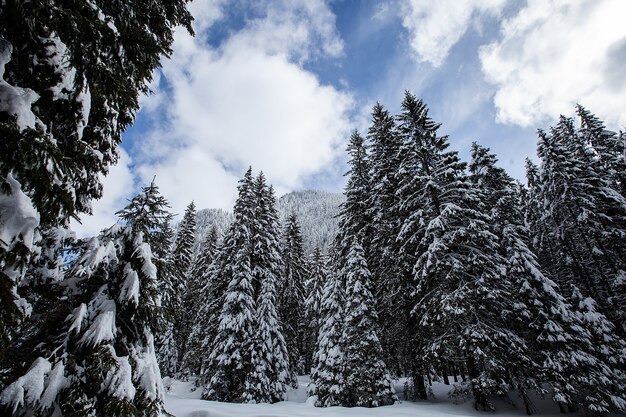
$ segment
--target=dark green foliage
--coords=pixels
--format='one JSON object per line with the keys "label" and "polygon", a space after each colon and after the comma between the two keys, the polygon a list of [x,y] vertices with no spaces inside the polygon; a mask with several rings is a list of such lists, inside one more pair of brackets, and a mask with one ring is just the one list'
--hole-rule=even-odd
{"label": "dark green foliage", "polygon": [[[53,304],[45,325],[38,328],[43,334],[30,335],[38,343],[33,354],[39,356],[29,369],[24,368],[17,373],[23,375],[7,386],[1,395],[3,405],[15,410],[12,415],[57,415],[55,409],[66,415],[100,416],[112,413],[122,416],[151,416],[161,413],[163,391],[155,353],[153,336],[160,326],[162,319],[158,289],[157,271],[148,242],[150,233],[158,230],[159,223],[145,211],[162,209],[159,205],[144,205],[142,210],[136,206],[137,198],[124,210],[126,223],[113,226],[85,244],[80,255],[57,288],[64,296],[65,302]],[[49,391],[40,392],[33,391],[39,382]],[[134,221],[151,217],[153,221]]]}
{"label": "dark green foliage", "polygon": [[304,347],[304,356],[305,371],[310,372],[313,365],[312,361],[314,355],[316,342],[318,338],[321,324],[321,310],[323,290],[328,274],[328,270],[326,266],[326,257],[322,255],[321,250],[316,247],[308,262],[310,268],[309,273],[309,278],[306,284],[306,293],[304,318],[306,326],[303,343]]}
{"label": "dark green foliage", "polygon": [[626,201],[619,191],[613,188],[617,181],[606,173],[602,164],[604,160],[598,159],[590,140],[589,123],[590,115],[583,113],[587,119],[582,128],[576,128],[572,119],[561,117],[560,122],[547,133],[539,131],[538,154],[541,161],[536,189],[539,218],[535,221],[537,250],[550,254],[546,261],[546,268],[555,270],[555,277],[563,288],[567,288],[571,277],[585,296],[590,296],[598,303],[599,309],[621,327],[624,325],[624,298],[621,294],[626,268],[626,252],[623,245],[623,237],[626,233]]}
{"label": "dark green foliage", "polygon": [[181,331],[183,343],[182,352],[182,363],[180,368],[183,378],[200,375],[204,358],[204,354],[208,349],[203,343],[204,338],[201,330],[209,327],[207,321],[211,318],[202,312],[207,300],[205,297],[211,297],[207,288],[211,264],[215,258],[218,246],[218,237],[217,230],[214,226],[201,242],[199,252],[191,267],[188,283],[183,302],[185,306],[182,312]]}
{"label": "dark green foliage", "polygon": [[171,270],[169,277],[171,287],[168,291],[168,295],[164,301],[164,307],[166,319],[166,331],[163,338],[168,340],[159,340],[160,347],[158,353],[160,367],[163,374],[169,376],[174,376],[179,372],[184,353],[184,347],[188,334],[183,323],[184,310],[189,307],[184,304],[184,298],[186,294],[189,278],[189,271],[191,264],[192,251],[195,241],[196,212],[193,201],[188,207],[178,227],[178,231],[167,262]]}
{"label": "dark green foliage", "polygon": [[[130,2],[18,1],[10,0],[0,4],[0,54],[2,58],[0,73],[7,84],[1,88],[15,92],[4,96],[3,109],[14,109],[0,112],[0,187],[2,196],[15,195],[10,189],[13,178],[36,209],[38,220],[36,224],[43,235],[56,228],[67,228],[70,218],[91,211],[90,201],[101,196],[100,174],[106,174],[110,165],[116,162],[122,132],[133,122],[140,94],[148,92],[147,86],[162,55],[171,53],[174,26],[182,25],[191,31],[191,17],[186,8],[187,0],[144,2]],[[14,242],[5,242],[10,248],[0,247],[0,295],[2,302],[0,317],[1,338],[6,341],[10,330],[21,316],[9,299],[16,298],[15,287],[24,272],[23,267],[30,262],[31,242],[23,242],[22,238],[33,239],[26,234]],[[42,239],[43,253],[60,249],[46,247],[48,241]],[[20,272],[18,276],[5,272],[6,267]],[[24,113],[32,115],[32,120],[25,120]],[[24,228],[29,225],[28,219],[22,219]],[[40,264],[49,260],[34,259]]]}
{"label": "dark green foliage", "polygon": [[279,310],[281,322],[283,326],[286,342],[289,350],[292,379],[291,383],[296,386],[297,382],[296,375],[301,375],[309,371],[305,367],[306,358],[303,344],[306,336],[306,325],[304,319],[304,312],[302,308],[306,298],[305,287],[309,274],[309,266],[303,250],[302,237],[296,216],[292,214],[287,221],[283,235],[281,252],[284,266],[279,293]]}
{"label": "dark green foliage", "polygon": [[393,404],[397,399],[394,392],[389,374],[382,359],[383,353],[377,334],[378,330],[377,322],[378,318],[374,308],[374,300],[370,289],[371,285],[371,276],[364,255],[362,247],[355,241],[350,250],[346,268],[347,287],[346,292],[346,313],[344,327],[341,341],[344,351],[344,405],[373,407]]}

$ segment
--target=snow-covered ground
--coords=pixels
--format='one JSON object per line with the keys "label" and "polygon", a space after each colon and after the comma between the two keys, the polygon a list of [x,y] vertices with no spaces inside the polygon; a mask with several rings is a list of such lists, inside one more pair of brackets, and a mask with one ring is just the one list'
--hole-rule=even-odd
{"label": "snow-covered ground", "polygon": [[[435,398],[429,401],[415,402],[405,401],[389,406],[368,409],[359,407],[351,408],[340,407],[318,408],[307,402],[306,389],[308,382],[308,377],[300,377],[299,382],[299,389],[289,389],[287,401],[274,404],[235,404],[201,400],[201,390],[192,391],[193,383],[165,380],[165,385],[170,387],[165,397],[165,409],[176,417],[316,417],[320,416],[329,417],[413,417],[422,416],[426,417],[451,416],[480,416],[484,417],[492,414],[477,411],[473,409],[471,401],[455,404],[453,400],[447,397],[451,387],[443,384],[435,384],[433,391]],[[560,416],[558,408],[551,400],[538,398],[533,402],[538,416],[553,417]],[[518,417],[526,415],[523,407],[498,401],[496,405],[498,410],[496,414],[500,417]],[[403,381],[398,381],[396,387],[397,393],[402,393]]]}

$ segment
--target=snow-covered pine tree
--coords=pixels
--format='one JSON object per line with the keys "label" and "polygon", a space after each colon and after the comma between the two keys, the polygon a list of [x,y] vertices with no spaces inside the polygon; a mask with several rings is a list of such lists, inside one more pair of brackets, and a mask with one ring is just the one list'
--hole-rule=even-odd
{"label": "snow-covered pine tree", "polygon": [[252,260],[253,253],[252,240],[253,229],[252,224],[255,214],[256,199],[254,191],[254,182],[250,167],[238,185],[239,195],[233,210],[235,219],[225,240],[224,253],[228,252],[228,259],[221,259],[213,277],[221,281],[222,276],[229,278],[228,286],[222,299],[221,310],[218,319],[218,328],[211,346],[211,350],[204,378],[210,377],[203,393],[205,399],[229,402],[244,401],[245,382],[250,372],[253,342],[256,335],[257,317]]}
{"label": "snow-covered pine tree", "polygon": [[[33,241],[37,241],[37,231],[46,238],[35,243],[40,246],[59,243],[51,235],[63,234],[73,216],[91,211],[90,201],[101,196],[100,174],[107,174],[109,166],[117,160],[117,149],[123,132],[134,119],[140,93],[144,93],[162,54],[170,54],[174,27],[180,25],[191,31],[191,16],[186,9],[187,0],[157,1],[146,4],[134,1],[116,5],[103,1],[64,4],[36,0],[28,2],[3,2],[0,6],[0,127],[3,139],[0,145],[0,174],[1,190],[0,246],[0,335],[6,342],[9,331],[28,309],[16,294],[15,287],[29,262]],[[53,254],[52,259],[36,259],[36,263],[61,272],[59,246],[34,251],[44,256]]]}
{"label": "snow-covered pine tree", "polygon": [[290,374],[289,357],[282,327],[279,321],[276,303],[277,295],[277,287],[283,267],[280,251],[278,214],[275,207],[276,203],[272,187],[266,185],[264,176],[261,172],[255,181],[256,213],[254,224],[253,248],[254,248],[252,273],[254,281],[260,285],[257,301],[257,322],[256,333],[253,343],[250,372],[246,379],[244,401],[255,403],[272,403],[284,400],[287,385],[292,382],[294,376]]}
{"label": "snow-covered pine tree", "polygon": [[0,401],[11,416],[34,415],[42,416],[73,415],[96,416],[104,415],[135,416],[159,415],[162,410],[163,390],[154,347],[154,333],[159,329],[162,316],[158,286],[157,268],[153,262],[149,236],[158,231],[164,218],[153,213],[164,213],[161,199],[156,205],[136,203],[145,197],[146,189],[118,214],[126,222],[104,230],[99,237],[91,239],[59,285],[67,299],[62,303],[57,303],[49,315],[57,321],[50,321],[43,334],[53,332],[55,336],[38,345],[35,352],[39,356],[28,369],[24,368],[21,375],[0,394]]}
{"label": "snow-covered pine tree", "polygon": [[[160,303],[164,317],[169,317],[169,308],[177,298],[177,292],[175,272],[171,258],[171,245],[174,234],[171,225],[173,214],[168,211],[170,203],[161,195],[154,179],[149,186],[143,187],[142,192],[135,196],[125,208],[117,213],[123,221],[135,223],[142,229],[150,232],[145,234],[144,239],[150,246],[152,251],[152,259],[157,268]],[[155,335],[155,343],[160,367],[166,370],[174,369],[178,358],[177,348],[174,337],[174,328],[169,320],[164,320],[159,330]],[[169,362],[165,363],[162,358],[167,358]]]}
{"label": "snow-covered pine tree", "polygon": [[210,267],[216,256],[218,245],[218,234],[217,229],[214,225],[201,242],[199,251],[191,266],[188,283],[183,301],[185,307],[182,312],[181,332],[184,343],[182,347],[182,355],[183,359],[180,369],[183,378],[200,375],[204,358],[208,349],[203,343],[205,338],[203,333],[206,328],[210,327],[206,321],[213,319],[208,315],[204,313],[203,308],[207,300],[205,297],[211,297],[210,291],[206,289],[209,283]]}
{"label": "snow-covered pine tree", "polygon": [[188,335],[183,332],[183,319],[184,311],[187,307],[183,302],[187,287],[188,274],[192,259],[192,250],[195,243],[196,214],[195,205],[192,201],[188,206],[179,225],[175,240],[168,260],[171,270],[170,275],[171,279],[169,293],[164,304],[165,322],[166,330],[163,335],[169,339],[157,341],[159,346],[158,353],[159,365],[164,376],[174,376],[178,374],[183,357],[184,344]]}
{"label": "snow-covered pine tree", "polygon": [[284,229],[282,244],[282,256],[284,267],[279,289],[279,312],[284,332],[285,339],[289,350],[290,370],[292,376],[291,383],[297,387],[297,375],[305,374],[305,354],[303,345],[306,332],[306,326],[302,307],[305,301],[305,287],[309,274],[308,261],[304,255],[302,237],[296,215],[292,214],[288,219]]}
{"label": "snow-covered pine tree", "polygon": [[427,220],[435,215],[432,205],[426,203],[433,194],[433,184],[428,185],[428,177],[431,167],[423,162],[424,156],[428,157],[429,147],[438,146],[445,149],[447,137],[439,137],[437,133],[440,125],[429,118],[426,104],[407,91],[401,106],[402,112],[397,116],[398,134],[401,141],[399,154],[400,165],[396,173],[397,190],[395,204],[391,209],[397,219],[399,228],[396,236],[394,252],[397,266],[401,270],[402,278],[398,287],[398,301],[399,309],[397,313],[405,323],[399,330],[404,330],[408,336],[400,354],[403,358],[402,371],[410,377],[413,392],[407,392],[409,398],[426,400],[427,396],[425,381],[431,370],[423,360],[424,353],[418,350],[426,344],[422,338],[426,335],[417,330],[417,318],[411,313],[416,300],[411,295],[415,286],[414,268],[418,254],[425,249],[418,246],[424,234]]}
{"label": "snow-covered pine tree", "polygon": [[323,289],[320,320],[321,324],[313,361],[313,366],[311,374],[311,382],[308,388],[308,395],[315,398],[315,406],[324,407],[342,405],[344,401],[344,354],[340,343],[342,335],[345,297],[340,275],[335,271],[330,271]]}
{"label": "snow-covered pine tree", "polygon": [[[539,131],[538,154],[541,160],[540,175],[539,200],[542,204],[538,240],[548,252],[552,249],[550,263],[559,270],[558,277],[572,277],[585,296],[590,296],[599,303],[600,310],[620,326],[624,325],[624,306],[616,292],[626,269],[626,252],[622,248],[620,236],[626,235],[626,200],[606,182],[594,166],[594,157],[571,118],[561,117],[560,122],[547,133]],[[566,287],[568,282],[560,282],[562,287]]]}
{"label": "snow-covered pine tree", "polygon": [[489,395],[505,393],[513,381],[508,369],[528,362],[525,342],[508,328],[507,318],[511,316],[513,305],[506,283],[501,274],[502,259],[498,253],[499,249],[497,238],[490,230],[491,217],[487,213],[481,199],[481,193],[473,188],[465,173],[465,164],[461,163],[456,152],[446,151],[448,138],[436,136],[437,126],[428,118],[426,106],[408,93],[404,100],[401,128],[414,148],[407,149],[408,157],[406,161],[415,164],[411,170],[419,175],[414,179],[413,192],[406,204],[416,210],[405,223],[401,237],[406,242],[418,242],[417,250],[418,258],[414,268],[416,287],[413,295],[415,302],[413,312],[418,321],[417,334],[418,351],[425,362],[440,370],[449,362],[466,367],[470,378],[469,385],[477,408],[490,408]]}
{"label": "snow-covered pine tree", "polygon": [[585,297],[574,285],[570,292],[575,315],[580,325],[576,330],[588,337],[579,337],[574,340],[574,346],[585,351],[585,355],[577,355],[571,356],[569,366],[562,371],[567,382],[563,390],[571,408],[581,408],[592,414],[622,413],[626,411],[625,377],[626,353],[626,343],[623,338],[616,334],[614,325],[608,320],[606,316],[597,310],[595,301],[590,297]]}
{"label": "snow-covered pine tree", "polygon": [[379,282],[373,288],[380,325],[380,336],[386,363],[392,372],[398,375],[403,373],[411,359],[405,354],[408,350],[406,334],[411,307],[410,301],[406,294],[410,293],[408,284],[412,281],[410,274],[413,265],[403,264],[403,257],[398,256],[399,250],[396,240],[402,220],[398,215],[399,201],[397,193],[401,158],[400,151],[401,144],[394,117],[378,103],[373,107],[371,124],[367,134],[370,164],[371,190],[368,196],[367,209],[372,222],[372,238],[368,245],[369,249],[367,262],[373,276],[378,278]]}
{"label": "snow-covered pine tree", "polygon": [[306,284],[306,296],[304,306],[305,310],[304,317],[306,325],[305,338],[304,337],[305,372],[310,374],[313,365],[312,362],[315,349],[315,345],[318,338],[321,322],[321,317],[322,291],[328,275],[328,271],[326,265],[327,259],[322,253],[318,246],[314,251],[309,260],[309,278]]}
{"label": "snow-covered pine tree", "polygon": [[371,192],[370,167],[364,140],[362,136],[355,130],[350,137],[346,150],[350,158],[348,162],[349,170],[344,175],[349,177],[344,193],[347,200],[342,204],[339,216],[339,223],[337,235],[333,243],[336,254],[334,258],[339,261],[339,265],[332,265],[336,270],[341,271],[345,263],[353,239],[358,237],[368,241],[371,237],[371,230],[372,224],[369,211],[367,207],[368,197]]}
{"label": "snow-covered pine tree", "polygon": [[196,209],[193,200],[186,208],[183,218],[178,226],[176,237],[173,248],[172,258],[174,263],[174,266],[179,274],[184,277],[191,267],[193,254],[192,251],[195,243],[196,215]]}
{"label": "snow-covered pine tree", "polygon": [[[506,275],[512,286],[512,293],[518,294],[515,300],[512,327],[528,341],[534,363],[527,367],[514,369],[518,389],[526,404],[529,413],[532,409],[526,394],[528,389],[541,391],[539,383],[550,383],[553,397],[560,407],[582,408],[594,413],[606,413],[610,411],[620,411],[626,404],[619,387],[623,385],[619,369],[624,365],[624,342],[613,333],[615,327],[602,315],[594,311],[593,300],[579,298],[574,308],[560,295],[557,285],[543,274],[534,255],[528,248],[520,235],[523,229],[514,225],[507,225],[503,233],[507,260]],[[573,290],[574,294],[581,298],[579,291]]]}
{"label": "snow-covered pine tree", "polygon": [[576,112],[580,119],[580,126],[579,133],[584,144],[588,146],[592,151],[596,167],[596,171],[600,174],[610,187],[618,192],[626,199],[626,159],[625,155],[626,149],[626,132],[616,133],[608,130],[600,119],[589,111],[580,105],[576,105]]}
{"label": "snow-covered pine tree", "polygon": [[355,241],[350,250],[345,270],[347,282],[345,309],[346,313],[341,341],[344,351],[344,406],[358,406],[373,407],[393,404],[397,399],[385,364],[382,358],[383,354],[378,336],[377,315],[374,309],[374,299],[370,290],[371,282],[371,276],[365,258],[363,249],[359,243]]}

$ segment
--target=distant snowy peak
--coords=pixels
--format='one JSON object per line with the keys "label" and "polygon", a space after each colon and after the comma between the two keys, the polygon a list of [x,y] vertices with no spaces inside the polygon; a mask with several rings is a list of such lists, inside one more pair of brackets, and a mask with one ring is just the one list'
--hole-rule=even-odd
{"label": "distant snowy peak", "polygon": [[[340,206],[344,199],[343,194],[311,190],[290,192],[278,199],[277,206],[280,217],[281,225],[285,225],[287,217],[292,214],[296,215],[302,232],[305,252],[310,255],[317,246],[325,251],[335,235],[337,228],[337,216],[339,212]],[[197,219],[196,238],[199,243],[215,224],[219,236],[223,236],[232,221],[232,213],[221,209],[204,209],[197,212]]]}
{"label": "distant snowy peak", "polygon": [[339,214],[340,206],[344,200],[343,194],[326,192],[313,190],[306,190],[304,191],[295,191],[284,195],[278,201],[277,208],[280,214],[281,225],[284,225],[288,216],[295,214],[298,220],[303,236],[305,253],[310,254],[317,247],[325,251],[336,233],[338,221],[337,216]]}

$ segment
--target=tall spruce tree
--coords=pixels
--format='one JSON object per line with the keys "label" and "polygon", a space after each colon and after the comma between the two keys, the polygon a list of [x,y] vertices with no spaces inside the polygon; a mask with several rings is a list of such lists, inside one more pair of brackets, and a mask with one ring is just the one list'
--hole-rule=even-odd
{"label": "tall spruce tree", "polygon": [[347,287],[346,294],[346,313],[341,343],[344,348],[344,405],[373,407],[393,404],[397,399],[385,364],[382,359],[383,353],[378,336],[377,315],[374,309],[374,299],[371,292],[371,276],[365,258],[363,249],[359,243],[355,241],[350,250],[346,268]]}
{"label": "tall spruce tree", "polygon": [[[404,195],[410,196],[406,204],[415,210],[404,223],[401,238],[411,247],[416,241],[418,257],[413,270],[415,278],[414,305],[413,313],[418,321],[417,334],[418,356],[436,370],[441,373],[448,361],[466,367],[470,378],[469,385],[477,408],[491,409],[489,395],[506,392],[512,380],[508,370],[512,363],[524,365],[528,360],[526,343],[508,328],[506,320],[511,316],[513,304],[506,283],[501,274],[502,263],[497,238],[490,230],[491,217],[487,214],[479,192],[471,184],[465,173],[465,164],[460,162],[456,152],[447,151],[447,138],[436,135],[438,125],[429,119],[425,105],[408,93],[403,103],[400,128],[405,138],[407,170],[417,173],[412,185],[404,182]],[[419,379],[416,383],[419,397],[424,395]]]}
{"label": "tall spruce tree", "polygon": [[327,260],[318,247],[316,247],[309,260],[310,272],[309,278],[306,284],[306,297],[304,305],[305,309],[304,317],[306,325],[304,344],[305,366],[305,372],[310,374],[312,366],[313,357],[315,349],[315,345],[318,338],[321,324],[321,308],[323,292],[323,288],[328,275],[328,271],[326,265]]}
{"label": "tall spruce tree", "polygon": [[184,299],[189,278],[188,274],[192,259],[192,251],[195,241],[196,212],[194,203],[192,201],[188,206],[178,228],[175,240],[168,261],[170,265],[171,288],[164,305],[166,330],[163,334],[166,340],[158,340],[159,347],[158,354],[159,363],[162,373],[167,376],[174,376],[178,374],[183,357],[183,350],[187,335],[182,332],[183,328],[182,324],[185,306]]}
{"label": "tall spruce tree", "polygon": [[[590,152],[583,136],[575,126],[572,119],[561,117],[560,122],[547,133],[539,131],[538,154],[541,161],[538,199],[542,204],[538,240],[543,246],[537,249],[552,250],[553,255],[548,261],[560,272],[559,277],[573,277],[576,284],[586,296],[590,296],[599,303],[600,309],[619,326],[623,326],[624,308],[621,297],[616,294],[626,267],[626,252],[622,248],[620,237],[626,233],[626,201],[595,169],[594,157]],[[560,286],[567,286],[565,280]]]}
{"label": "tall spruce tree", "polygon": [[[0,215],[0,335],[4,342],[0,346],[1,355],[17,321],[31,310],[15,290],[31,261],[31,253],[37,254],[34,264],[62,272],[62,239],[53,238],[63,234],[73,216],[91,212],[90,200],[102,196],[100,174],[106,174],[110,165],[117,160],[121,134],[133,121],[140,94],[148,92],[148,84],[161,56],[171,52],[174,26],[182,25],[191,32],[191,17],[186,8],[186,0],[158,1],[147,4],[134,1],[117,4],[101,1],[68,4],[56,1],[4,2],[0,5],[0,127],[3,139],[0,145],[0,205],[4,207]],[[33,251],[33,243],[43,248]]]}
{"label": "tall spruce tree", "polygon": [[278,216],[272,187],[267,186],[262,172],[254,182],[249,169],[239,186],[239,197],[235,206],[235,219],[222,250],[233,250],[233,255],[214,263],[212,275],[219,277],[221,267],[225,268],[230,279],[223,301],[223,306],[219,318],[219,327],[213,343],[208,368],[205,372],[210,378],[204,392],[204,398],[233,402],[275,402],[284,399],[286,386],[291,380],[288,351],[279,321],[276,304],[276,285],[282,269],[282,260],[280,254]]}
{"label": "tall spruce tree", "polygon": [[[396,237],[396,247],[394,251],[402,274],[398,291],[400,310],[396,312],[405,322],[404,330],[409,336],[403,353],[405,372],[410,378],[412,385],[412,392],[407,392],[408,398],[427,400],[426,380],[430,371],[424,359],[424,352],[420,351],[423,347],[425,334],[418,330],[416,316],[412,314],[415,301],[411,295],[415,286],[414,268],[418,255],[424,248],[418,247],[425,232],[425,226],[427,219],[435,215],[438,202],[433,184],[428,183],[431,168],[428,164],[429,149],[436,146],[444,147],[446,138],[438,136],[439,124],[434,122],[429,116],[426,104],[407,91],[402,103],[402,113],[397,116],[398,132],[401,141],[399,153],[400,165],[396,173],[397,188],[395,204],[391,209],[398,220],[399,228]],[[426,204],[429,197],[434,201],[434,205]]]}
{"label": "tall spruce tree", "polygon": [[202,396],[206,399],[230,402],[242,401],[246,379],[250,371],[252,350],[257,316],[252,269],[252,224],[255,208],[254,182],[250,168],[238,185],[239,196],[234,207],[234,221],[225,240],[226,248],[228,252],[228,259],[222,259],[215,272],[217,276],[212,278],[220,279],[223,274],[228,280],[227,288],[222,298],[221,311],[217,319],[219,324],[211,345],[211,351],[208,361],[208,368],[204,371],[209,374],[203,378],[208,380]]}
{"label": "tall spruce tree", "polygon": [[305,363],[304,340],[306,336],[306,325],[304,321],[304,312],[302,308],[305,301],[305,287],[309,274],[308,262],[304,254],[302,236],[296,215],[292,214],[288,219],[284,231],[282,245],[282,256],[284,267],[280,288],[279,309],[281,321],[284,329],[286,342],[289,348],[291,371],[293,377],[291,381],[293,385],[297,387],[297,380],[295,376],[306,372]]}
{"label": "tall spruce tree", "polygon": [[331,271],[324,286],[321,307],[321,324],[313,361],[313,368],[311,374],[311,382],[308,388],[308,395],[315,398],[315,406],[324,407],[342,405],[344,401],[344,355],[341,343],[343,324],[343,317],[345,306],[345,295],[339,274],[335,271]]}
{"label": "tall spruce tree", "polygon": [[371,125],[368,130],[368,148],[370,163],[371,190],[368,196],[367,208],[373,230],[367,261],[373,276],[378,277],[379,283],[373,288],[375,301],[380,323],[380,336],[386,363],[392,372],[398,375],[403,373],[411,359],[407,357],[410,341],[405,337],[411,310],[410,299],[406,296],[410,291],[412,265],[406,264],[403,257],[399,256],[399,247],[396,241],[400,228],[401,220],[398,210],[400,201],[397,193],[401,158],[400,149],[401,143],[394,117],[378,103],[373,107]]}
{"label": "tall spruce tree", "polygon": [[189,279],[185,294],[183,298],[185,307],[182,312],[181,332],[184,343],[182,353],[183,360],[181,366],[182,377],[186,379],[189,376],[200,376],[202,369],[203,360],[208,347],[204,345],[205,336],[204,332],[209,326],[207,321],[214,319],[203,309],[207,299],[211,295],[207,287],[209,283],[210,268],[215,258],[218,247],[218,232],[214,225],[201,242],[199,252],[193,262],[189,274]]}
{"label": "tall spruce tree", "polygon": [[162,222],[167,218],[165,201],[161,199],[146,199],[147,195],[154,196],[156,187],[153,183],[118,213],[124,222],[103,231],[99,237],[91,239],[84,247],[81,254],[67,274],[67,279],[58,285],[67,299],[49,313],[49,322],[39,330],[44,336],[52,332],[55,337],[42,339],[41,334],[32,335],[39,343],[35,353],[39,356],[30,367],[19,370],[16,375],[22,374],[0,394],[0,401],[10,415],[39,415],[43,416],[70,415],[98,416],[103,415],[136,416],[158,415],[162,412],[163,390],[154,347],[154,335],[161,326],[162,316],[159,293],[157,267],[153,262],[150,244],[161,231]]}
{"label": "tall spruce tree", "polygon": [[293,376],[290,372],[289,359],[286,343],[281,324],[278,319],[278,310],[276,305],[277,293],[277,286],[283,267],[283,263],[280,255],[278,214],[275,206],[276,202],[272,188],[266,185],[264,175],[260,173],[255,182],[256,210],[253,244],[254,251],[252,272],[255,282],[261,283],[257,299],[257,328],[253,343],[250,372],[247,377],[245,386],[244,401],[253,403],[264,402],[274,403],[285,399],[285,393],[287,385],[292,382]]}

